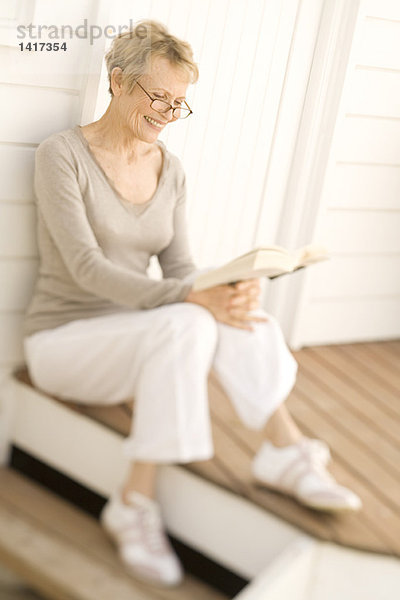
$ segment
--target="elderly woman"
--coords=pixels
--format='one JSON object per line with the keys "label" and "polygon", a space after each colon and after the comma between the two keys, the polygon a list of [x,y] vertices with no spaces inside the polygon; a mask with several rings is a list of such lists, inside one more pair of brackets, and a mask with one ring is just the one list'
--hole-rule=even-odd
{"label": "elderly woman", "polygon": [[[197,293],[190,289],[198,271],[190,255],[185,222],[185,176],[180,162],[157,137],[166,126],[192,114],[186,100],[187,86],[198,78],[190,46],[153,21],[143,21],[133,30],[116,37],[106,57],[112,100],[100,120],[53,134],[39,145],[36,153],[35,192],[37,200],[40,270],[25,322],[24,350],[33,383],[45,392],[78,402],[102,405],[119,403],[133,396],[136,402],[131,435],[124,441],[124,452],[131,462],[126,479],[106,503],[100,522],[115,541],[124,564],[137,577],[165,585],[177,584],[182,578],[182,567],[166,537],[155,497],[156,465],[205,460],[213,456],[207,393],[208,372],[212,366],[242,421],[251,429],[265,429],[266,439],[251,464],[255,481],[292,496],[312,508],[327,510],[359,509],[361,501],[352,492],[338,485],[325,469],[330,453],[324,442],[304,438],[283,404],[295,381],[297,365],[286,346],[277,321],[259,308],[260,280],[243,281],[233,285],[221,285]],[[160,281],[147,276],[150,256],[157,256],[164,276]],[[90,451],[81,439],[83,452]]]}

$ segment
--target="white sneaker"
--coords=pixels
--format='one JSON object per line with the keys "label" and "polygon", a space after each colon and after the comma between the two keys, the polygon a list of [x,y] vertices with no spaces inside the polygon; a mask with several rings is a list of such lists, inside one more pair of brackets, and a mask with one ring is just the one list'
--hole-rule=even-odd
{"label": "white sneaker", "polygon": [[299,443],[279,449],[267,441],[263,444],[252,462],[252,473],[257,481],[269,488],[295,497],[298,501],[312,508],[319,510],[333,511],[358,510],[362,507],[361,499],[350,490],[338,484],[332,476],[325,469],[330,457],[329,449],[322,441],[303,438]]}
{"label": "white sneaker", "polygon": [[121,560],[132,575],[146,582],[166,586],[175,586],[183,581],[183,569],[165,533],[158,504],[151,499],[137,492],[132,492],[128,495],[129,505],[123,503],[118,491],[112,496],[103,509],[100,516],[100,522],[108,534],[117,546]]}

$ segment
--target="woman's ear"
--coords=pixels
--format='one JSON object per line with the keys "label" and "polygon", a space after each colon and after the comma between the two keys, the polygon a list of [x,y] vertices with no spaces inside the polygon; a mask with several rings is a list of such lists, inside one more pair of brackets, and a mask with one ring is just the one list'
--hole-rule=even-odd
{"label": "woman's ear", "polygon": [[122,92],[123,83],[122,79],[123,79],[122,75],[123,73],[121,68],[119,67],[115,67],[112,69],[111,76],[111,87],[114,96],[119,97]]}

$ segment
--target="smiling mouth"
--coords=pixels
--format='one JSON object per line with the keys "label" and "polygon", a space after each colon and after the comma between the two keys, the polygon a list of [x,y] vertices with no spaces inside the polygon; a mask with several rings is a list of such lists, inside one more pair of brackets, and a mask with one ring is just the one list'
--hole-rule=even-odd
{"label": "smiling mouth", "polygon": [[149,117],[145,115],[144,118],[151,124],[160,129],[162,129],[164,126],[164,124],[160,123]]}

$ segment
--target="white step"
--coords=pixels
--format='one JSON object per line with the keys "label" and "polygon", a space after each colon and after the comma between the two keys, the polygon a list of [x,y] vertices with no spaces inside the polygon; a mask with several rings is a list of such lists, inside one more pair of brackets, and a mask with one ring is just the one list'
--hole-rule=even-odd
{"label": "white step", "polygon": [[[159,494],[168,530],[178,539],[251,582],[238,596],[237,600],[361,600],[396,600],[400,595],[400,564],[398,559],[356,551],[315,540],[284,521],[242,498],[191,473],[183,467],[162,466],[160,470]],[[123,478],[126,467],[121,450],[122,438],[119,434],[19,383],[15,383],[12,391],[17,408],[12,440],[17,446],[97,493],[107,496]]]}
{"label": "white step", "polygon": [[[174,466],[161,466],[160,470],[158,495],[165,515],[167,527],[173,536],[246,579],[251,579],[263,570],[265,566],[294,542],[308,537],[291,525],[249,502],[191,473],[185,468]],[[28,387],[15,382],[14,392],[17,408],[12,437],[13,443],[23,450],[92,490],[107,497],[123,479],[128,464],[122,457],[122,436],[87,417],[75,412]]]}

